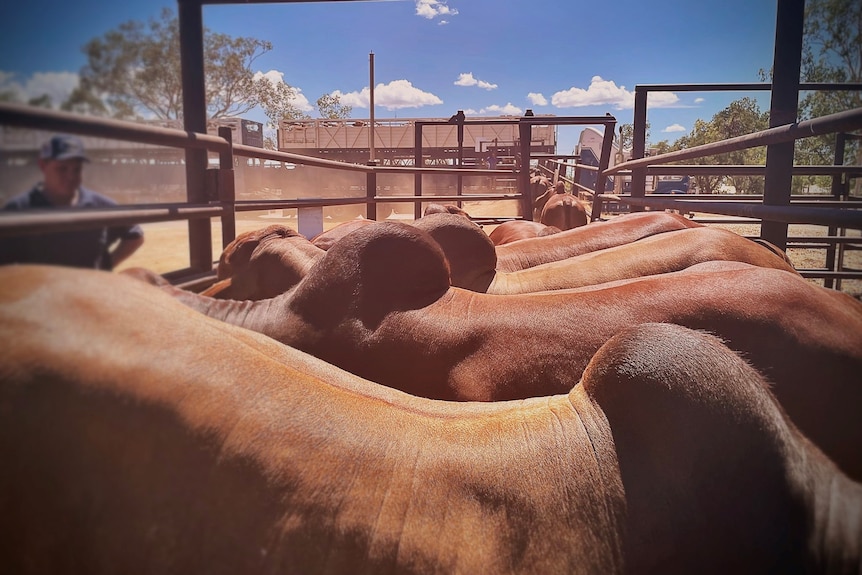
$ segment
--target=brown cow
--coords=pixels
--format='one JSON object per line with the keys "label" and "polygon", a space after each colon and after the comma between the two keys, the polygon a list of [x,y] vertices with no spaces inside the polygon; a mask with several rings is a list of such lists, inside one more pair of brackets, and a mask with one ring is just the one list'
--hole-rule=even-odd
{"label": "brown cow", "polygon": [[217,282],[201,294],[224,299],[262,299],[274,297],[298,283],[324,251],[313,245],[303,236],[290,228],[280,225],[272,225],[262,229],[241,234],[224,249],[217,268]]}
{"label": "brown cow", "polygon": [[526,239],[496,247],[498,263],[496,268],[501,271],[514,271],[594,251],[628,243],[662,232],[693,227],[701,227],[701,225],[678,214],[663,212],[638,212],[616,217],[605,222],[593,222],[588,225],[548,236]]}
{"label": "brown cow", "polygon": [[582,382],[566,394],[514,403],[456,404],[419,399],[367,382],[256,334],[192,314],[151,288],[105,272],[15,265],[0,272],[0,426],[0,554],[9,573],[369,573],[448,572],[481,573],[730,573],[859,571],[862,486],[847,479],[788,422],[758,374],[714,338],[668,325],[645,325],[615,336],[590,362]]}
{"label": "brown cow", "polygon": [[311,243],[315,246],[323,250],[328,250],[336,241],[358,229],[370,224],[378,223],[374,220],[360,218],[355,219],[340,223],[329,230],[324,231],[310,239]]}
{"label": "brown cow", "polygon": [[531,202],[533,206],[533,219],[538,221],[545,203],[552,192],[552,183],[547,177],[537,173],[533,173],[530,177],[530,186]]}
{"label": "brown cow", "polygon": [[704,227],[689,228],[659,234],[634,242],[512,272],[498,272],[495,248],[489,237],[461,218],[444,214],[436,214],[415,222],[415,226],[429,233],[442,248],[450,267],[450,281],[453,286],[491,294],[512,294],[574,288],[617,280],[677,271],[705,261],[737,261],[796,273],[783,252],[774,247],[770,249],[727,230]]}
{"label": "brown cow", "polygon": [[186,304],[210,316],[257,331],[368,379],[428,398],[489,401],[563,393],[602,344],[621,329],[644,322],[669,322],[714,332],[775,383],[775,393],[799,427],[854,477],[862,478],[862,427],[858,423],[858,405],[862,404],[862,303],[843,293],[821,288],[789,272],[730,262],[727,270],[710,261],[710,271],[684,271],[618,282],[613,286],[506,296],[490,295],[450,287],[448,265],[438,244],[427,234],[409,225],[388,222],[358,230],[329,250],[296,287],[276,298],[254,302],[216,300],[169,287],[163,288]]}
{"label": "brown cow", "polygon": [[577,197],[565,191],[564,182],[558,182],[547,192],[548,196],[544,203],[540,217],[540,222],[546,225],[556,227],[562,230],[566,230],[584,226],[588,223],[588,217],[584,206]]}
{"label": "brown cow", "polygon": [[446,204],[430,203],[425,208],[423,212],[423,216],[426,216],[430,214],[441,213],[448,213],[462,216],[468,219],[472,218],[465,210],[454,204],[448,203]]}
{"label": "brown cow", "polygon": [[[220,281],[201,293],[221,299],[246,299],[257,300],[275,296],[293,287],[307,272],[314,260],[340,238],[375,221],[358,219],[345,222],[316,237],[311,244],[292,229],[276,225],[239,235],[223,252],[219,266]],[[479,291],[487,291],[494,274],[494,268],[506,267],[505,262],[518,261],[511,251],[502,253],[503,263],[492,253],[485,253],[492,248],[479,228],[471,223],[460,243],[445,242],[438,234],[434,238],[443,244],[452,269],[453,285]],[[649,234],[664,227],[671,229],[689,220],[661,212],[645,217],[628,216],[620,220],[596,224],[596,232],[591,234],[567,235],[569,245],[521,244],[525,262],[534,261],[530,256],[536,247],[549,249],[537,259],[548,259],[548,253],[564,256],[568,253],[576,253],[609,243],[613,243],[642,234]],[[572,274],[554,276],[547,270],[538,270],[533,274],[505,279],[497,272],[496,285],[489,293],[514,293],[574,287],[598,281],[594,279],[586,282],[586,273],[577,282],[567,278]],[[433,214],[417,220],[417,225],[430,232],[440,226],[439,216]],[[462,218],[454,223],[466,228]],[[451,218],[443,221],[453,226]],[[479,250],[479,254],[472,254],[469,250]],[[541,226],[534,222],[519,222]],[[703,251],[701,261],[708,254]]]}
{"label": "brown cow", "polygon": [[552,226],[547,226],[539,222],[528,220],[512,220],[501,223],[497,226],[488,235],[492,242],[495,246],[510,243],[522,239],[545,236],[560,232],[560,229]]}

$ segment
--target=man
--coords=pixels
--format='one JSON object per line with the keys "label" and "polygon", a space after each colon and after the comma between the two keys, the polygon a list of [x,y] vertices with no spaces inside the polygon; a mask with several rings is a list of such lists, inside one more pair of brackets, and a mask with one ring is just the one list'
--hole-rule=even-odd
{"label": "man", "polygon": [[[144,242],[143,231],[139,225],[128,226],[100,227],[0,239],[0,264],[13,263],[38,263],[110,270],[133,254]],[[116,201],[81,186],[83,163],[89,161],[80,138],[66,135],[56,135],[44,144],[40,152],[38,163],[44,180],[26,193],[11,198],[3,207],[3,211],[19,211],[35,209],[72,208],[91,208],[116,206]]]}

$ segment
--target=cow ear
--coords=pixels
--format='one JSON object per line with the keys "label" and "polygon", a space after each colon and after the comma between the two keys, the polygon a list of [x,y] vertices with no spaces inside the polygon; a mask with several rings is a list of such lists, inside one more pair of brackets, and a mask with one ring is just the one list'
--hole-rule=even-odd
{"label": "cow ear", "polygon": [[366,226],[339,240],[313,267],[294,293],[292,308],[308,320],[321,326],[334,324],[350,317],[359,319],[367,326],[376,326],[388,313],[422,308],[439,299],[450,287],[448,266],[442,250],[428,234],[409,225],[395,222],[385,222],[372,226]]}

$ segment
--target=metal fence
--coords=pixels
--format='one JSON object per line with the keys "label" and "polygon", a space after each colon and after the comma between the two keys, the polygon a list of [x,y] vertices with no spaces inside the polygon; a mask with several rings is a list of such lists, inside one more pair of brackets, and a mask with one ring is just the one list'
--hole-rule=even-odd
{"label": "metal fence", "polygon": [[[524,117],[506,121],[517,123],[521,134],[520,153],[525,160],[514,170],[466,168],[459,163],[451,167],[394,166],[353,164],[232,143],[231,128],[220,127],[218,136],[102,118],[88,117],[34,107],[0,103],[0,125],[113,139],[189,150],[194,149],[218,155],[218,168],[206,169],[203,180],[205,193],[199,202],[190,197],[184,202],[119,206],[114,208],[69,210],[43,210],[0,214],[0,237],[77,229],[99,226],[189,220],[189,247],[191,266],[164,274],[178,284],[211,278],[213,263],[210,220],[217,217],[221,223],[223,248],[236,237],[236,216],[237,212],[365,204],[367,219],[377,219],[377,203],[414,203],[414,213],[419,215],[422,202],[441,202],[517,200],[522,210],[522,217],[532,217],[532,203],[528,193],[532,126],[547,124],[600,124],[605,126],[605,139],[609,151],[616,120],[610,115],[595,117]],[[234,155],[362,174],[365,178],[365,197],[313,197],[290,199],[236,200],[234,176]],[[461,178],[466,176],[513,177],[519,183],[516,191],[510,193],[462,194]],[[415,184],[413,195],[380,195],[376,177],[383,174],[399,174],[413,176]],[[422,176],[456,175],[458,184],[454,195],[422,195]],[[481,123],[486,120],[460,120],[459,126]],[[420,146],[416,151],[417,162],[421,165],[422,151]],[[602,169],[607,167],[609,153],[603,160]]]}
{"label": "metal fence", "polygon": [[[0,104],[0,125],[70,133],[186,149],[197,149],[218,155],[218,168],[206,169],[204,201],[133,205],[94,210],[20,212],[0,215],[0,237],[99,226],[181,220],[189,220],[189,253],[207,255],[202,264],[190,256],[191,266],[165,274],[174,281],[182,282],[211,277],[213,263],[210,222],[213,217],[221,221],[223,247],[235,238],[237,212],[364,204],[368,219],[377,219],[377,203],[386,202],[414,203],[414,216],[419,217],[422,202],[441,202],[517,200],[522,218],[532,219],[532,199],[529,194],[530,130],[534,124],[603,124],[605,129],[600,167],[579,164],[576,156],[542,157],[541,166],[557,179],[566,179],[566,169],[595,171],[597,185],[609,176],[644,174],[762,174],[765,166],[711,166],[671,165],[682,160],[824,134],[843,133],[862,128],[861,108],[657,156],[634,159],[609,168],[615,118],[609,115],[600,117],[526,117],[510,120],[518,123],[521,134],[521,154],[528,159],[514,170],[466,169],[460,163],[450,167],[392,166],[352,164],[233,143],[230,128],[220,128],[218,136],[100,118],[84,117],[57,111],[10,104]],[[588,188],[568,179],[574,190],[592,197],[592,220],[600,218],[604,201],[613,200],[629,204],[634,209],[663,209],[735,216],[757,221],[816,224],[830,227],[828,236],[788,238],[788,246],[827,249],[827,269],[802,270],[803,275],[826,280],[862,279],[862,271],[842,269],[842,254],[860,243],[844,234],[845,229],[862,229],[862,200],[848,195],[849,178],[862,176],[862,166],[794,166],[793,173],[830,175],[839,183],[829,197],[794,196],[786,206],[764,205],[761,196],[689,196],[659,197],[644,194],[644,186],[634,186],[630,195],[614,195]],[[314,197],[286,199],[236,200],[234,175],[234,155],[362,174],[365,179],[365,197]],[[461,179],[465,176],[514,177],[518,185],[513,193],[462,194]],[[414,177],[414,195],[380,195],[376,178],[382,174],[400,174]],[[454,195],[422,195],[422,175],[456,175],[458,184]],[[419,147],[415,153],[421,165],[422,151]],[[460,120],[462,125],[483,120]],[[207,224],[195,228],[194,221]]]}

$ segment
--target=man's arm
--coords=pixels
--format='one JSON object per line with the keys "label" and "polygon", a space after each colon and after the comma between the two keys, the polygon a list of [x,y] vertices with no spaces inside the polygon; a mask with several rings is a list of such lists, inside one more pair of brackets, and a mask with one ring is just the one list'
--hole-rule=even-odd
{"label": "man's arm", "polygon": [[113,269],[116,268],[118,265],[129,257],[143,245],[144,241],[144,237],[142,236],[125,239],[121,239],[110,254]]}

